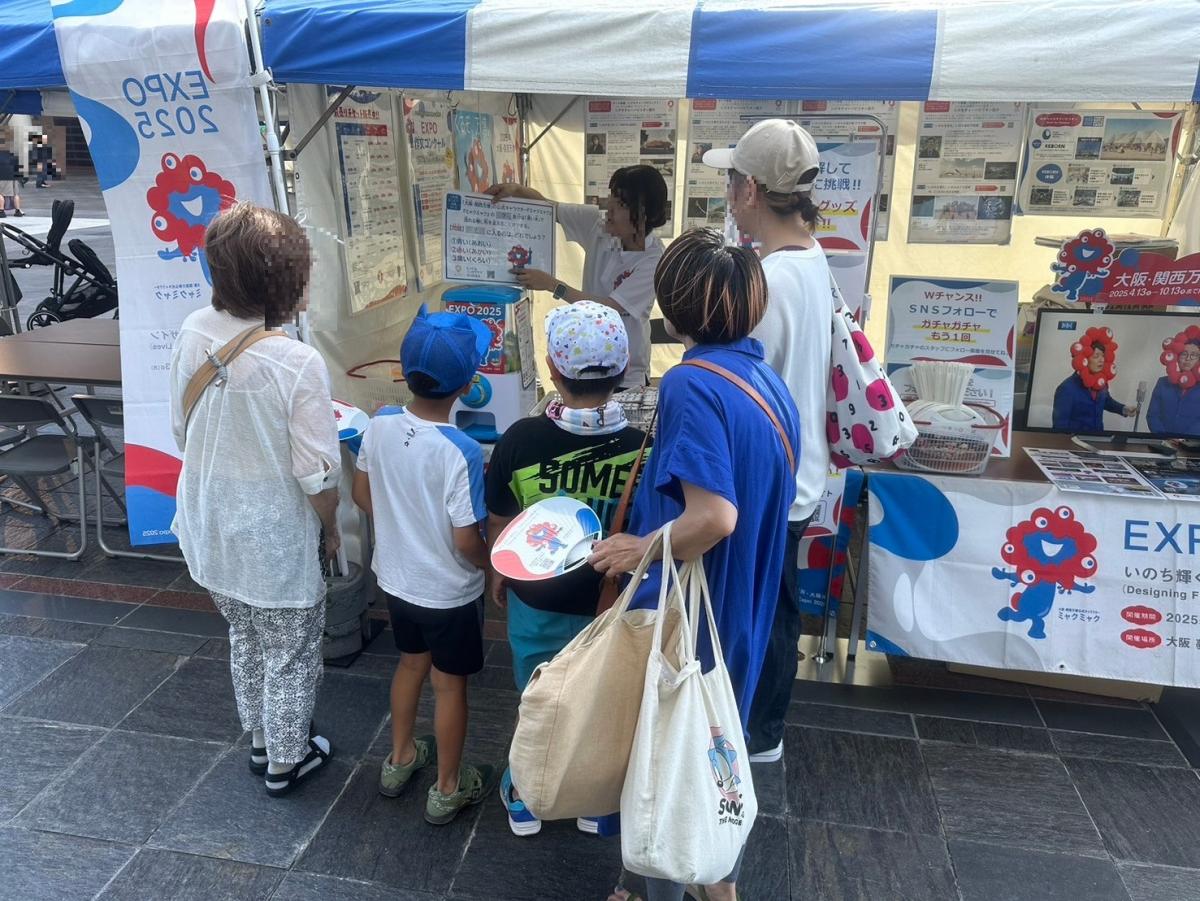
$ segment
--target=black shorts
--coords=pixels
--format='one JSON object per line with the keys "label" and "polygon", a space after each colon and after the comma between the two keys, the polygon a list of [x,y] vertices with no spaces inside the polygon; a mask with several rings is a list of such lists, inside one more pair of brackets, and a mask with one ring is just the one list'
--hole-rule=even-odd
{"label": "black shorts", "polygon": [[482,631],[484,604],[482,596],[475,601],[458,607],[446,609],[419,606],[388,594],[387,598],[390,618],[397,648],[403,653],[412,654],[430,653],[433,667],[444,673],[464,676],[479,673],[483,669],[484,655]]}

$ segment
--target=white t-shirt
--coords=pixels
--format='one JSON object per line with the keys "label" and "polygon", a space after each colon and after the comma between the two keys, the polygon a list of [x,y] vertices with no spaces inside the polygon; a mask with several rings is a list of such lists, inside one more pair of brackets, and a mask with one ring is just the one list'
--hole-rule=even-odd
{"label": "white t-shirt", "polygon": [[381,587],[390,594],[421,607],[448,609],[472,603],[484,592],[484,574],[455,549],[452,528],[470,526],[486,519],[482,449],[474,440],[452,425],[423,420],[402,409],[381,410],[372,420],[365,433],[357,459],[357,468],[369,475],[375,535],[373,570]]}
{"label": "white t-shirt", "polygon": [[184,319],[174,350],[171,368],[171,416],[174,439],[183,453],[172,531],[177,535],[192,578],[206,589],[263,608],[309,608],[324,599],[325,585],[318,557],[320,522],[307,497],[338,484],[340,453],[326,365],[315,348],[284,337],[273,337],[252,345],[230,364],[227,384],[210,386],[199,398],[185,436],[182,401],[189,380],[204,361],[206,351],[216,351],[254,323],[205,306]]}
{"label": "white t-shirt", "polygon": [[822,247],[816,245],[810,249],[775,251],[762,260],[768,288],[768,301],[765,316],[751,335],[764,344],[766,361],[787,384],[799,414],[801,445],[796,497],[789,513],[790,522],[802,521],[813,513],[825,487],[830,459],[825,424],[831,350],[831,328],[833,305],[830,271]]}
{"label": "white t-shirt", "polygon": [[558,203],[557,217],[568,239],[582,245],[586,251],[582,290],[590,295],[610,298],[622,308],[620,314],[628,335],[630,354],[630,361],[622,384],[624,388],[643,387],[646,383],[649,371],[650,351],[649,321],[654,301],[653,277],[656,267],[664,252],[662,240],[654,234],[647,237],[644,251],[623,251],[619,240],[604,231],[604,212],[591,205]]}

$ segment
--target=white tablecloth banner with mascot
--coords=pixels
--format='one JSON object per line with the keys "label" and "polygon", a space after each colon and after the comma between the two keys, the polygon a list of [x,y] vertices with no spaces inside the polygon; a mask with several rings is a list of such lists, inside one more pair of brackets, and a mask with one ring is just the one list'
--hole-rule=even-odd
{"label": "white tablecloth banner with mascot", "polygon": [[210,302],[211,284],[202,240],[206,226],[218,212],[244,199],[270,206],[270,192],[249,70],[242,7],[236,0],[199,0],[165,3],[160,0],[67,0],[52,5],[63,70],[87,140],[112,226],[119,286],[123,392],[125,401],[126,485],[131,539],[135,545],[169,542],[180,462],[171,431],[168,405],[170,356],[179,325],[190,312]]}
{"label": "white tablecloth banner with mascot", "polygon": [[1200,503],[1061,492],[1048,484],[871,472],[867,481],[870,495],[868,648],[879,652],[1001,668],[1080,675],[1175,686],[1200,686]]}

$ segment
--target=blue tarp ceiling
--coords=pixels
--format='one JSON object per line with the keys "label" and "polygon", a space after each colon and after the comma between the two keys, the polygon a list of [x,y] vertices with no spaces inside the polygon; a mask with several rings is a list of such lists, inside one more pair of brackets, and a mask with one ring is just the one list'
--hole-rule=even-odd
{"label": "blue tarp ceiling", "polygon": [[35,89],[65,86],[65,79],[61,67],[58,46],[54,31],[49,0],[0,0],[0,89],[23,88]]}

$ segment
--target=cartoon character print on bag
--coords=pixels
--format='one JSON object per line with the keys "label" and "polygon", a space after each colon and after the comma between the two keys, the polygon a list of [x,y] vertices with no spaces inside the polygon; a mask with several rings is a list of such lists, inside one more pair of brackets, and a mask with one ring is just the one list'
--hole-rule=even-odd
{"label": "cartoon character print on bag", "polygon": [[1003,561],[1015,568],[1010,572],[995,566],[991,573],[995,579],[1009,582],[1019,589],[1011,596],[1009,606],[998,611],[998,619],[1007,622],[1030,622],[1028,636],[1035,639],[1045,639],[1045,619],[1052,609],[1056,594],[1078,592],[1090,595],[1096,587],[1081,581],[1094,577],[1097,571],[1096,550],[1097,540],[1075,517],[1072,508],[1061,506],[1055,509],[1036,508],[1029,519],[1009,529],[1001,553]]}

